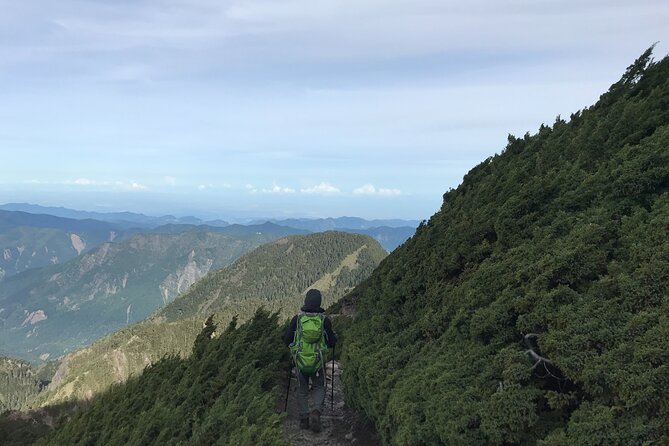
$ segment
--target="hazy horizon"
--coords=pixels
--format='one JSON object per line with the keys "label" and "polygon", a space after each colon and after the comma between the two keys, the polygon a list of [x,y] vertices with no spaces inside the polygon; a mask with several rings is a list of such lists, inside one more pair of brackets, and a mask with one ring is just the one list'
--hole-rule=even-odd
{"label": "hazy horizon", "polygon": [[164,214],[286,218],[352,215],[367,218],[427,219],[440,208],[443,193],[459,184],[468,170],[505,147],[507,134],[535,133],[539,126],[593,104],[644,50],[658,40],[654,58],[663,58],[669,47],[669,3],[653,0],[623,1],[467,2],[425,0],[288,2],[186,0],[119,2],[68,0],[52,4],[30,0],[4,3],[0,26],[0,186],[0,202],[25,202],[95,211],[131,211],[154,215]]}

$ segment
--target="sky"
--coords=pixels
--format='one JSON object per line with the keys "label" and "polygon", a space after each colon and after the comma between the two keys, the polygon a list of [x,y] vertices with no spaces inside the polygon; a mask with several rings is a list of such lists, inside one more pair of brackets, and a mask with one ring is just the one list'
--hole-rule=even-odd
{"label": "sky", "polygon": [[458,186],[466,172],[484,159],[503,150],[508,134],[521,135],[594,103],[644,50],[656,42],[655,58],[665,57],[669,48],[669,3],[665,0],[610,1],[596,0],[481,1],[421,0],[58,0],[0,0],[0,202],[27,202],[99,211],[127,210],[152,214],[195,215],[208,218],[303,217],[427,218],[439,209],[444,191]]}

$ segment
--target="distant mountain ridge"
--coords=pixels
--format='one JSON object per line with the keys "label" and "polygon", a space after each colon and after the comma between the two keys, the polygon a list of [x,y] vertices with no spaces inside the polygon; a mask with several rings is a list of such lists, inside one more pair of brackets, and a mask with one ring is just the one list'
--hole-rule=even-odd
{"label": "distant mountain ridge", "polygon": [[102,243],[119,239],[123,237],[123,229],[111,223],[87,219],[83,220],[59,217],[45,214],[33,214],[20,211],[12,211],[0,210],[0,282],[5,278],[29,269],[62,263],[90,250]]}
{"label": "distant mountain ridge", "polygon": [[0,206],[0,210],[55,216],[72,219],[87,219],[91,223],[98,221],[114,225],[118,234],[124,232],[126,237],[142,232],[180,232],[192,229],[229,233],[218,228],[231,227],[227,230],[246,232],[246,228],[271,224],[298,229],[304,232],[295,233],[318,232],[333,230],[371,235],[390,253],[413,235],[420,221],[416,220],[390,219],[380,219],[368,220],[357,217],[272,219],[256,219],[244,224],[231,224],[223,220],[212,220],[206,221],[197,217],[175,217],[171,215],[156,217],[130,212],[118,212],[106,213],[74,210],[62,207],[49,207],[25,203],[9,203]]}
{"label": "distant mountain ridge", "polygon": [[103,212],[75,210],[63,207],[42,206],[28,203],[7,203],[0,205],[0,210],[13,211],[18,211],[35,214],[46,214],[58,217],[76,219],[91,219],[114,223],[119,227],[127,228],[134,227],[152,227],[169,224],[206,224],[212,226],[226,226],[230,223],[222,220],[212,220],[206,221],[199,218],[190,216],[182,217],[176,217],[172,215],[167,215],[155,217],[133,212]]}
{"label": "distant mountain ridge", "polygon": [[317,232],[329,230],[362,230],[381,227],[399,228],[402,227],[413,227],[414,229],[419,225],[420,221],[416,220],[388,219],[380,219],[368,220],[357,217],[339,217],[335,218],[317,218],[313,219],[307,218],[277,219],[272,219],[256,220],[251,223],[257,223],[267,221],[281,225]]}
{"label": "distant mountain ridge", "polygon": [[119,243],[106,243],[63,264],[41,269],[30,270],[9,278],[0,284],[0,353],[32,360],[57,357],[68,351],[88,344],[102,336],[146,317],[161,306],[171,301],[209,271],[223,267],[258,246],[298,231],[273,225],[272,227],[252,228],[232,235],[196,230],[185,231],[177,234],[140,234]]}

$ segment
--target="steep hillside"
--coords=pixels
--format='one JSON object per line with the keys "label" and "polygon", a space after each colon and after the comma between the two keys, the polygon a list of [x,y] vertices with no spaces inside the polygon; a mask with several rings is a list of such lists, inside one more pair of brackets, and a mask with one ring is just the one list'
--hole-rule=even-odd
{"label": "steep hillside", "polygon": [[101,337],[120,328],[143,319],[160,307],[170,302],[210,270],[221,268],[258,246],[281,236],[281,232],[265,233],[254,233],[238,237],[202,231],[188,231],[175,234],[142,234],[120,243],[107,243],[64,264],[38,270],[31,270],[10,278],[0,284],[0,353],[33,360],[59,356],[64,353],[88,344]]}
{"label": "steep hillside", "polygon": [[457,189],[446,192],[441,210],[418,229],[414,237],[385,260],[370,279],[352,293],[358,312],[348,332],[343,361],[348,401],[373,419],[386,444],[449,444],[632,445],[669,443],[669,406],[665,395],[669,379],[669,84],[669,58],[649,64],[650,50],[637,60],[595,105],[522,138],[510,137],[504,152],[471,169]]}
{"label": "steep hillside", "polygon": [[37,399],[34,404],[42,405],[57,403],[73,398],[88,398],[115,383],[121,382],[167,354],[187,354],[205,319],[213,313],[217,323],[226,324],[236,315],[241,320],[248,319],[260,306],[281,312],[283,319],[297,311],[302,303],[304,292],[313,285],[322,290],[325,304],[336,301],[356,285],[369,276],[386,254],[376,241],[367,236],[334,232],[327,232],[300,236],[290,236],[262,246],[223,269],[209,273],[187,292],[148,320],[125,328],[65,357],[51,385]]}
{"label": "steep hillside", "polygon": [[277,386],[287,363],[287,351],[280,341],[281,333],[276,315],[260,312],[237,330],[233,323],[219,333],[213,325],[206,325],[198,336],[190,358],[166,357],[151,366],[141,375],[131,379],[124,385],[114,387],[96,398],[89,408],[80,411],[36,445],[130,445],[150,444],[171,445],[182,444],[205,445],[286,445],[281,424],[281,415],[276,413]]}
{"label": "steep hillside", "polygon": [[86,252],[106,241],[112,241],[123,232],[120,228],[112,224],[94,220],[77,220],[40,214],[32,214],[21,212],[0,210],[0,282],[6,278],[31,268],[37,268],[65,262],[75,257],[81,253]]}

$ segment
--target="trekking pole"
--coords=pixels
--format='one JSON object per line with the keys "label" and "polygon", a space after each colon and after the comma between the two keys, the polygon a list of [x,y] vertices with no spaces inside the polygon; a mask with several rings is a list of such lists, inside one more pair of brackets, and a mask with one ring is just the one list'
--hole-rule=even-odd
{"label": "trekking pole", "polygon": [[331,407],[333,411],[334,409],[334,374],[335,368],[334,370],[335,362],[335,346],[333,346],[332,367],[331,391]]}
{"label": "trekking pole", "polygon": [[292,360],[288,369],[288,382],[286,395],[284,407],[284,412],[287,412],[287,406],[289,397],[290,387],[292,379]]}

